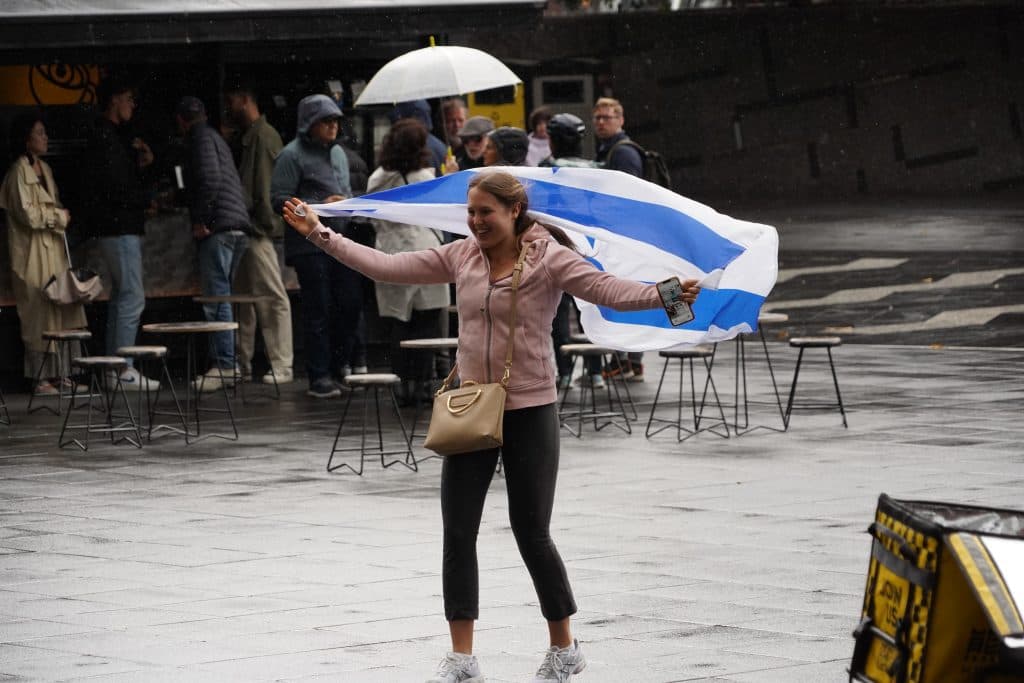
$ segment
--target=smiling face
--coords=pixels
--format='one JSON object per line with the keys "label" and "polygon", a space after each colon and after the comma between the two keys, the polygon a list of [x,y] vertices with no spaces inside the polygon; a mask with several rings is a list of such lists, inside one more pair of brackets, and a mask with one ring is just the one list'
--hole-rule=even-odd
{"label": "smiling face", "polygon": [[478,187],[471,187],[467,197],[467,222],[469,229],[484,251],[498,250],[515,245],[515,223],[520,211],[518,203],[510,208],[501,203],[494,195]]}

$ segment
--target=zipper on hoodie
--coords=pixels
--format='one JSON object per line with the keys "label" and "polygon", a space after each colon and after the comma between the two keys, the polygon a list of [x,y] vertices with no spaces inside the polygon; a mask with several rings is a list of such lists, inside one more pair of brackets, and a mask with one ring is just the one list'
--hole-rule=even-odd
{"label": "zipper on hoodie", "polygon": [[[485,383],[491,383],[490,362],[491,357],[492,321],[490,310],[490,301],[492,292],[494,288],[494,284],[489,282],[488,289],[482,311],[484,313],[486,322],[485,351]],[[488,278],[490,281],[490,270],[488,265]]]}

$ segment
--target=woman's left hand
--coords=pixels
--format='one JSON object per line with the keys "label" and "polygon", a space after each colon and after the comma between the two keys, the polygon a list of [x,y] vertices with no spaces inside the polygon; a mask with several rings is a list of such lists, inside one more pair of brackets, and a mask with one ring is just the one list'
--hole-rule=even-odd
{"label": "woman's left hand", "polygon": [[697,279],[688,279],[682,281],[683,296],[683,300],[689,304],[693,304],[697,298],[701,290]]}

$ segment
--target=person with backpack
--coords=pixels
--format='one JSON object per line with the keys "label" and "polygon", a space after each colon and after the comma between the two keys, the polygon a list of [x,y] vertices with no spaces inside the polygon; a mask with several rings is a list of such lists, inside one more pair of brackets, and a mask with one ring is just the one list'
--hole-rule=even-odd
{"label": "person with backpack", "polygon": [[[593,109],[594,130],[597,143],[596,154],[596,161],[607,169],[621,171],[640,178],[646,178],[643,149],[631,141],[623,129],[624,123],[624,109],[617,99],[602,97],[597,100]],[[618,352],[619,363],[612,367],[607,367],[604,372],[605,378],[622,379],[633,382],[643,382],[643,354],[636,352]]]}

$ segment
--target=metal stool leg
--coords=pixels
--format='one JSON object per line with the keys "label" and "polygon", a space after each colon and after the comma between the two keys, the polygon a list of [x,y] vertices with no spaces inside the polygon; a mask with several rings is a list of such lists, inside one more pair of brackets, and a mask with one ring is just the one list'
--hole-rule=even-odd
{"label": "metal stool leg", "polygon": [[38,410],[47,410],[56,415],[61,415],[61,408],[62,394],[58,393],[58,410],[54,412],[53,408],[47,405],[43,405],[33,408],[33,402],[38,395],[37,390],[42,378],[42,375],[48,356],[53,353],[56,342],[54,339],[48,339],[39,365],[32,386],[26,413],[31,414]]}
{"label": "metal stool leg", "polygon": [[825,347],[828,354],[829,363],[834,384],[838,401],[839,408],[841,413],[844,428],[848,428],[848,425],[845,410],[840,391],[830,347]]}
{"label": "metal stool leg", "polygon": [[802,359],[804,352],[804,348],[800,347],[798,354],[798,357],[790,390],[785,413],[785,425],[787,429],[790,421],[791,415]]}
{"label": "metal stool leg", "polygon": [[[411,443],[399,411],[397,401],[392,386],[387,387],[391,402],[399,423],[403,438],[405,459],[396,459],[385,463],[385,457],[386,453],[384,447],[380,405],[378,397],[378,390],[382,387],[374,386],[374,401],[377,413],[378,441],[382,468],[387,468],[395,464],[400,464],[413,471],[419,471],[412,451]],[[411,457],[412,465],[408,464]]]}
{"label": "metal stool leg", "polygon": [[759,327],[759,333],[764,353],[772,384],[774,394],[776,398],[778,407],[783,424],[783,428],[780,430],[774,428],[766,427],[775,431],[785,431],[789,427],[786,423],[785,414],[782,404],[777,383],[769,353],[763,328]]}
{"label": "metal stool leg", "polygon": [[[352,399],[355,392],[354,387],[348,394],[338,426],[327,465],[327,471],[331,472],[342,468],[347,467],[357,475],[361,477],[363,470],[363,456],[361,452],[359,471],[355,469],[347,463],[332,466],[333,459],[338,450],[337,446],[342,432]],[[364,413],[364,422],[363,426],[365,427],[365,410]]]}
{"label": "metal stool leg", "polygon": [[[645,437],[649,438],[652,434],[650,430],[653,423],[665,377],[670,360],[671,359],[666,358],[662,370],[648,422],[645,431]],[[657,431],[660,431],[665,428],[662,428]]]}

